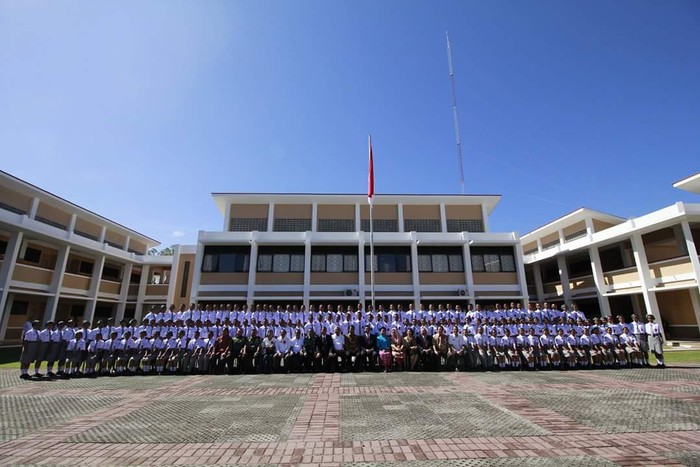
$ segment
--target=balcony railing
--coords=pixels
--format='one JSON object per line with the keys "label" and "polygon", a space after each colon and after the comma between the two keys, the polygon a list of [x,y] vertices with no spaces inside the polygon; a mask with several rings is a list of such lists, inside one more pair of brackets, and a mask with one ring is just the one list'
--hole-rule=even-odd
{"label": "balcony railing", "polygon": [[55,221],[39,216],[35,216],[35,220],[39,222],[43,223],[62,230],[67,230],[67,226]]}
{"label": "balcony railing", "polygon": [[5,203],[0,202],[0,209],[15,213],[16,214],[23,215],[27,214],[27,211],[9,205]]}

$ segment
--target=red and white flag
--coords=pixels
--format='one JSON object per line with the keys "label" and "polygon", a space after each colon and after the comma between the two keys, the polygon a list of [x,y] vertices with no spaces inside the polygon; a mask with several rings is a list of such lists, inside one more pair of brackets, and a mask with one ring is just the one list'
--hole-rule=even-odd
{"label": "red and white flag", "polygon": [[369,162],[368,185],[368,201],[371,205],[374,195],[374,177],[373,158],[371,140],[371,134],[369,137]]}

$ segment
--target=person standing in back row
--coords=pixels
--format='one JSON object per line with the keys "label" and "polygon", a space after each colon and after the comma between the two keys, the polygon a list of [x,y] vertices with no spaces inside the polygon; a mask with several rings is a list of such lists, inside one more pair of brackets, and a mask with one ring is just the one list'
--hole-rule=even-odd
{"label": "person standing in back row", "polygon": [[657,367],[661,368],[665,368],[663,353],[663,337],[661,333],[661,327],[656,323],[654,323],[655,318],[653,314],[647,314],[647,322],[645,326],[646,333],[648,337],[648,342],[649,348],[655,355],[657,362]]}

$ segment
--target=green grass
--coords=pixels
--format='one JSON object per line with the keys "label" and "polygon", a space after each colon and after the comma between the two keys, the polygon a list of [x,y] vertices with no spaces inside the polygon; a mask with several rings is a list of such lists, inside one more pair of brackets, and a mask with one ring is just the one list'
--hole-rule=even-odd
{"label": "green grass", "polygon": [[[675,365],[679,366],[688,365],[700,365],[700,350],[684,350],[680,351],[666,351],[664,354],[666,366],[671,366]],[[0,349],[0,369],[15,369],[19,370],[19,359],[21,351],[19,347],[15,348],[8,348]],[[652,365],[656,363],[655,359],[652,355],[651,360]]]}

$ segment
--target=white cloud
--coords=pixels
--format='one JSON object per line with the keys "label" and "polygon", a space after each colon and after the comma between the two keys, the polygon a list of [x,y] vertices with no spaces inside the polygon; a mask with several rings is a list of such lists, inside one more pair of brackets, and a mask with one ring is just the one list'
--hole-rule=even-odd
{"label": "white cloud", "polygon": [[185,232],[184,232],[180,230],[173,230],[171,233],[173,237],[181,237],[185,236]]}

